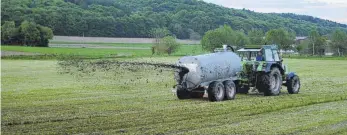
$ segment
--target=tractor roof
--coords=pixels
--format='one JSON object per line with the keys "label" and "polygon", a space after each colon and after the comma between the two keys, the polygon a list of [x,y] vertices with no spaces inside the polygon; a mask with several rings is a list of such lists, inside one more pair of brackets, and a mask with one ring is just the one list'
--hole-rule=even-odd
{"label": "tractor roof", "polygon": [[260,48],[256,49],[252,48],[254,49],[248,48],[243,48],[236,51],[243,52],[249,52],[249,51],[253,52],[257,52],[261,50]]}
{"label": "tractor roof", "polygon": [[243,48],[236,51],[245,52],[250,51],[254,52],[261,51],[262,48],[269,49],[277,49],[277,45],[247,45]]}
{"label": "tractor roof", "polygon": [[238,50],[236,51],[243,52],[249,52],[249,51],[253,52],[257,52],[261,50],[262,46],[260,45],[246,45],[245,47]]}

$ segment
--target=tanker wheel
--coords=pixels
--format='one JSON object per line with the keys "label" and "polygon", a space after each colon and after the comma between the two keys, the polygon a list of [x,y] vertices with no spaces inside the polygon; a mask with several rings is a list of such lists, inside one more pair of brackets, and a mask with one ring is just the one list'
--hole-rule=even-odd
{"label": "tanker wheel", "polygon": [[282,83],[282,76],[279,69],[275,67],[276,68],[272,68],[271,72],[269,73],[264,74],[260,76],[259,80],[260,82],[258,90],[259,88],[259,90],[264,92],[264,96],[274,96],[279,95]]}
{"label": "tanker wheel", "polygon": [[232,81],[228,80],[223,82],[225,90],[225,99],[227,100],[231,100],[235,99],[236,91],[235,83]]}
{"label": "tanker wheel", "polygon": [[296,75],[293,76],[293,77],[288,80],[287,80],[286,84],[287,82],[286,86],[287,84],[287,89],[289,94],[295,94],[299,93],[300,87],[300,80],[298,76]]}
{"label": "tanker wheel", "polygon": [[221,82],[217,81],[216,82],[212,82],[209,86],[207,92],[208,92],[208,96],[209,100],[213,102],[218,101],[216,102],[221,101],[225,98],[224,97],[225,93],[224,86]]}
{"label": "tanker wheel", "polygon": [[191,95],[190,94],[192,93],[184,89],[181,89],[176,91],[176,94],[179,100],[180,98],[181,100],[184,99],[189,99]]}

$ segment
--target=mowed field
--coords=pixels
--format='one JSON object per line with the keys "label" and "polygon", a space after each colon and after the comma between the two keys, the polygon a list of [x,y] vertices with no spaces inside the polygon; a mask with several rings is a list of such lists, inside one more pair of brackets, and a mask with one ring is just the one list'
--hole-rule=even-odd
{"label": "mowed field", "polygon": [[[135,70],[123,70],[115,72],[97,72],[93,75],[87,76],[78,76],[66,74],[58,74],[57,60],[2,60],[2,85],[1,130],[3,134],[166,134],[274,134],[347,134],[347,60],[326,60],[284,59],[290,69],[296,71],[301,78],[302,87],[300,93],[295,95],[289,95],[284,86],[280,96],[266,97],[259,94],[237,95],[235,100],[219,102],[210,102],[206,99],[200,99],[178,100],[171,89],[174,84],[173,74],[172,70],[157,70],[142,68]],[[180,57],[174,57],[130,58],[136,61],[155,61],[169,63],[174,63]]]}
{"label": "mowed field", "polygon": [[[76,55],[92,57],[99,57],[120,56],[143,57],[146,56],[158,56],[156,55],[152,55],[151,48],[152,44],[136,44],[114,43],[98,43],[94,44],[94,43],[83,44],[65,43],[50,45],[52,47],[34,47],[12,46],[1,46],[2,51],[12,52],[16,52],[35,53],[39,55],[47,54],[64,55]],[[173,56],[195,55],[207,52],[202,49],[201,45],[190,45],[182,44],[178,50],[172,54]],[[168,54],[163,54],[160,56]]]}
{"label": "mowed field", "polygon": [[[123,38],[105,37],[85,37],[67,36],[54,36],[53,39],[50,40],[50,43],[122,43],[131,44],[138,43],[145,44],[152,43],[156,40],[152,38]],[[200,41],[198,40],[184,40],[178,39],[176,40],[178,43],[185,44],[200,44]]]}

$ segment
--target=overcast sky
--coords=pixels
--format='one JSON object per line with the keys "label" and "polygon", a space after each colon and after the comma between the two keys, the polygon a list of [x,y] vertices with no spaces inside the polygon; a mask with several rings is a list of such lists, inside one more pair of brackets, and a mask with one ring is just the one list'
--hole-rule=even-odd
{"label": "overcast sky", "polygon": [[282,13],[293,13],[313,16],[334,21],[341,23],[347,24],[347,0],[204,0],[204,1],[220,5],[227,7],[240,9],[244,8],[258,12],[262,12],[267,13],[271,12]]}

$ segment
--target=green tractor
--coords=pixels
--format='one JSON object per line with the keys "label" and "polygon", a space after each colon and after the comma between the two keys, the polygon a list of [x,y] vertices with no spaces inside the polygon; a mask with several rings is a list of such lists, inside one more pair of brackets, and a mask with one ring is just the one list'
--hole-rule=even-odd
{"label": "green tractor", "polygon": [[266,96],[274,96],[279,95],[282,85],[287,86],[288,93],[293,94],[297,94],[300,89],[300,81],[299,76],[294,73],[289,71],[287,66],[283,64],[283,61],[279,54],[279,51],[277,45],[263,45],[261,46],[257,46],[247,47],[237,50],[237,54],[241,57],[242,63],[242,70],[237,74],[239,79],[236,82],[236,89],[237,93],[242,93],[244,94],[249,93],[250,88],[252,87],[253,91],[258,90],[258,92],[262,93]]}

